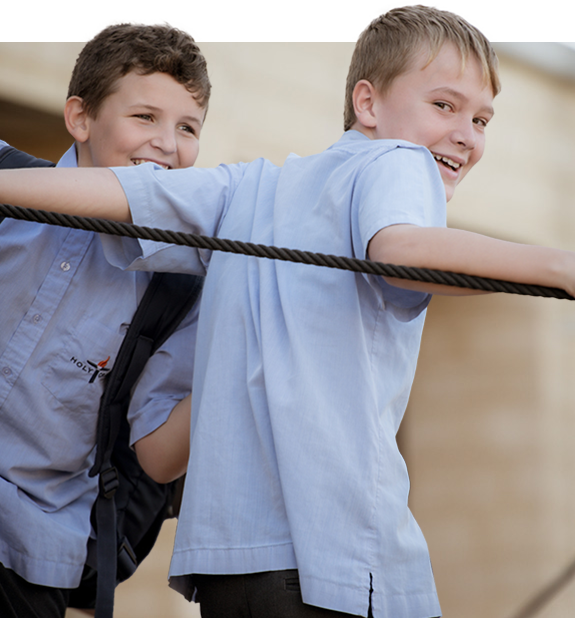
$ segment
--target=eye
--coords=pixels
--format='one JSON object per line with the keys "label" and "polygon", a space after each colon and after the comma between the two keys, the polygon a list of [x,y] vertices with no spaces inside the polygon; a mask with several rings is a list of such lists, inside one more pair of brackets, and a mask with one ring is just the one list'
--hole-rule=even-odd
{"label": "eye", "polygon": [[489,121],[483,118],[474,118],[473,121],[473,123],[479,126],[479,127],[484,128],[487,126],[488,122]]}
{"label": "eye", "polygon": [[152,116],[149,114],[134,114],[134,117],[137,118],[147,121],[152,121]]}
{"label": "eye", "polygon": [[194,135],[196,134],[196,130],[191,126],[187,124],[180,124],[178,128],[184,132]]}
{"label": "eye", "polygon": [[452,105],[444,101],[435,101],[433,104],[439,109],[443,111],[452,111],[453,109]]}

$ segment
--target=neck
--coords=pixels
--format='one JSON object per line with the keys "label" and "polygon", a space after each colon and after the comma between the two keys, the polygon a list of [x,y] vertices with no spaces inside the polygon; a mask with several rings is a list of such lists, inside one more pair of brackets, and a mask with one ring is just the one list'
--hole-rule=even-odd
{"label": "neck", "polygon": [[355,130],[363,134],[373,141],[375,138],[374,129],[367,127],[359,122],[360,121],[356,121],[352,126],[350,130]]}

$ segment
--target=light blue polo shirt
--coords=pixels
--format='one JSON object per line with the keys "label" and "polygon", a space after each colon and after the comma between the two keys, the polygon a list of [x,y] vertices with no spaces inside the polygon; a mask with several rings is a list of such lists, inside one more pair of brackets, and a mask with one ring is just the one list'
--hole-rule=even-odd
{"label": "light blue polo shirt", "polygon": [[[129,256],[134,266],[207,273],[199,321],[193,390],[190,462],[171,569],[172,582],[185,593],[193,591],[192,573],[232,574],[298,568],[304,603],[366,617],[372,584],[373,614],[398,618],[427,618],[440,614],[426,543],[408,508],[409,478],[395,440],[414,376],[428,295],[392,287],[378,277],[219,252],[197,251],[184,259],[179,249],[143,241],[141,257]],[[401,223],[425,226],[445,226],[445,191],[435,162],[427,149],[400,141],[372,141],[352,130],[325,152],[304,159],[291,155],[281,169],[264,160],[213,169],[161,170],[151,165],[114,169],[126,193],[135,223],[269,245],[363,258],[371,238],[383,227]],[[109,251],[109,259],[122,262],[121,251]]]}
{"label": "light blue polo shirt", "polygon": [[[0,562],[33,584],[72,589],[79,584],[86,558],[87,542],[91,532],[90,513],[97,491],[98,478],[89,478],[88,472],[93,462],[99,404],[105,378],[113,364],[134,312],[151,278],[150,272],[127,273],[111,266],[106,260],[97,234],[6,218],[0,228]],[[194,340],[198,317],[191,312],[179,329],[149,361],[136,389],[131,410],[132,442],[146,435],[166,421],[174,405],[189,393],[194,359],[187,353]],[[59,166],[76,167],[76,155],[74,146],[60,159]]]}

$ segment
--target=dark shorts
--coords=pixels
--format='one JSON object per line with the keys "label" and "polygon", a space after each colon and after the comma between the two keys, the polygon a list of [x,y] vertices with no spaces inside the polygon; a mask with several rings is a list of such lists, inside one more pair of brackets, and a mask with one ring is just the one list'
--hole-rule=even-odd
{"label": "dark shorts", "polygon": [[348,618],[352,615],[303,604],[299,581],[298,573],[296,569],[243,575],[194,575],[194,580],[197,590],[196,600],[199,601],[202,618]]}
{"label": "dark shorts", "polygon": [[0,617],[5,618],[64,618],[68,600],[69,590],[47,587],[29,583],[14,572],[0,564]]}

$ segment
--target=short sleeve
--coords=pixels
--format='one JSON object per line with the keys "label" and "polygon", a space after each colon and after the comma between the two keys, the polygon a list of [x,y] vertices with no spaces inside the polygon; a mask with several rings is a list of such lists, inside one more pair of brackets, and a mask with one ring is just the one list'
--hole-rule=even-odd
{"label": "short sleeve", "polygon": [[[373,158],[359,173],[355,184],[352,211],[357,219],[352,223],[354,250],[357,256],[366,259],[368,243],[378,231],[391,225],[406,224],[428,227],[446,227],[446,208],[445,189],[435,162],[430,152],[422,147],[404,143]],[[390,285],[381,277],[369,276],[370,282],[378,287],[384,301],[401,310],[415,310],[398,312],[399,319],[411,319],[428,305],[430,298],[428,294],[406,290]]]}
{"label": "short sleeve", "polygon": [[148,435],[166,422],[174,406],[191,392],[193,368],[198,316],[200,302],[199,299],[180,325],[166,341],[149,359],[139,379],[130,403],[128,416],[131,426],[131,444]]}
{"label": "short sleeve", "polygon": [[[208,236],[217,236],[236,189],[243,176],[245,163],[229,166],[221,165],[216,168],[189,168],[174,170],[165,170],[151,163],[134,167],[112,168],[118,179],[127,197],[133,221],[137,225]],[[123,240],[106,240],[106,256],[113,264],[122,268],[176,272],[205,275],[211,255],[210,251],[143,240],[139,241],[139,251],[132,245],[127,246]]]}

